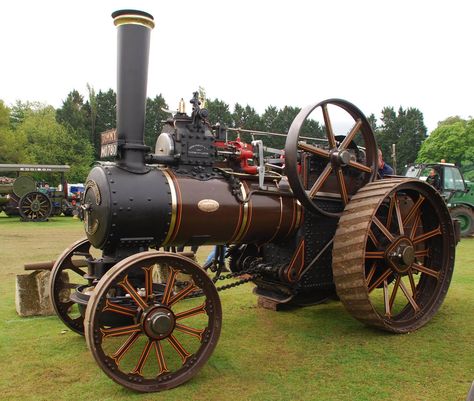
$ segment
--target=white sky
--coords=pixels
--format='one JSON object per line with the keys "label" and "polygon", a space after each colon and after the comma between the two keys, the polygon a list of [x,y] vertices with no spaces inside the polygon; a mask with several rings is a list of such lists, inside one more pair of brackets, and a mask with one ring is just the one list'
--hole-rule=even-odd
{"label": "white sky", "polygon": [[155,18],[156,26],[152,33],[148,87],[148,97],[161,93],[174,110],[180,98],[189,99],[198,86],[204,86],[209,98],[218,98],[232,105],[236,102],[253,106],[261,114],[268,105],[280,107],[287,105],[302,107],[332,97],[339,97],[353,102],[367,115],[374,113],[378,119],[384,106],[417,107],[423,114],[429,131],[436,129],[437,122],[453,115],[464,117],[474,116],[474,31],[473,27],[474,1],[346,0],[319,1],[287,0],[192,1],[184,0],[127,1],[115,0],[48,1],[16,0],[0,2],[1,23],[0,98],[10,105],[18,99],[44,102],[59,107],[71,89],[78,89],[86,98],[88,82],[97,90],[116,89],[116,32],[110,14],[117,9],[134,8],[150,12]]}

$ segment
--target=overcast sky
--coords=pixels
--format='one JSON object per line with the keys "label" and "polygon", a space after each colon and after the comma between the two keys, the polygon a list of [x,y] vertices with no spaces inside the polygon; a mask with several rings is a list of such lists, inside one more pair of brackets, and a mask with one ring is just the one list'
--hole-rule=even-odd
{"label": "overcast sky", "polygon": [[261,114],[269,104],[279,107],[287,105],[302,107],[334,96],[354,102],[366,115],[374,113],[378,119],[383,106],[417,107],[423,113],[429,132],[437,127],[437,122],[453,115],[464,117],[474,116],[474,1],[416,1],[412,0],[358,1],[243,0],[235,1],[186,0],[124,1],[120,0],[42,1],[15,0],[0,2],[2,19],[0,26],[1,50],[0,75],[0,98],[10,105],[18,99],[44,102],[58,107],[73,88],[87,96],[87,82],[97,90],[116,89],[116,32],[110,14],[117,9],[134,8],[150,12],[155,18],[156,26],[152,33],[148,87],[148,96],[162,94],[173,110],[181,97],[190,99],[193,91],[203,85],[209,98],[218,98],[232,105],[236,102],[253,106]]}

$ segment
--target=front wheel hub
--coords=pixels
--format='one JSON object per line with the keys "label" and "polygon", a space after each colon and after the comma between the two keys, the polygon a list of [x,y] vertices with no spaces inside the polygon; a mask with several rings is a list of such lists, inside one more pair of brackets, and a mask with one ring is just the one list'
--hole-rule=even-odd
{"label": "front wheel hub", "polygon": [[145,313],[142,317],[142,325],[145,332],[149,337],[156,339],[163,339],[169,336],[173,332],[175,325],[176,320],[174,315],[172,311],[164,307],[155,307]]}

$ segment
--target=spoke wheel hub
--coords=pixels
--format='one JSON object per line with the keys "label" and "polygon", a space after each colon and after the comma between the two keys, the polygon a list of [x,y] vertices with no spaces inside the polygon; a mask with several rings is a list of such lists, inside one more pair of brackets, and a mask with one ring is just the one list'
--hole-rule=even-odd
{"label": "spoke wheel hub", "polygon": [[335,168],[343,166],[345,166],[349,163],[351,159],[351,155],[349,151],[346,149],[341,150],[335,149],[335,150],[331,152],[330,157],[332,167]]}
{"label": "spoke wheel hub", "polygon": [[41,206],[39,201],[37,200],[35,200],[32,202],[30,207],[33,212],[38,212],[40,210]]}
{"label": "spoke wheel hub", "polygon": [[176,320],[174,315],[172,311],[167,308],[161,306],[157,306],[150,309],[150,310],[143,314],[142,319],[142,324],[144,332],[146,333],[148,337],[159,340],[168,337],[173,331],[175,327]]}
{"label": "spoke wheel hub", "polygon": [[412,242],[409,238],[405,237],[400,237],[393,242],[387,249],[385,253],[385,258],[389,265],[396,271],[401,274],[407,274],[411,265],[415,259],[415,250],[414,246]]}

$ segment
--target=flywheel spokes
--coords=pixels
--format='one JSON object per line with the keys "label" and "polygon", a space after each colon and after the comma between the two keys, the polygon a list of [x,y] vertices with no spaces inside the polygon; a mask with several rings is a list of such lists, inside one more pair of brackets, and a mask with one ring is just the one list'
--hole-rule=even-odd
{"label": "flywheel spokes", "polygon": [[[352,196],[364,185],[374,179],[376,174],[376,159],[377,151],[375,139],[370,125],[362,112],[349,102],[339,99],[329,99],[301,110],[290,127],[285,147],[285,169],[292,189],[299,201],[308,209],[333,217],[339,217]],[[336,135],[333,125],[333,119],[340,124],[342,120],[351,127],[343,135]],[[322,115],[321,122],[317,121],[318,114]]]}
{"label": "flywheel spokes", "polygon": [[222,317],[219,297],[213,283],[198,265],[189,259],[175,254],[155,252],[144,252],[125,259],[108,271],[100,281],[88,303],[85,322],[87,343],[99,365],[113,380],[126,387],[145,392],[165,390],[179,385],[194,376],[211,355],[219,337]]}
{"label": "flywheel spokes", "polygon": [[335,237],[333,252],[333,270],[337,291],[345,307],[358,319],[366,323],[394,332],[407,332],[419,328],[430,319],[442,303],[451,279],[454,256],[454,236],[452,224],[445,203],[430,186],[417,180],[394,179],[374,182],[367,185],[355,196],[346,208]]}

